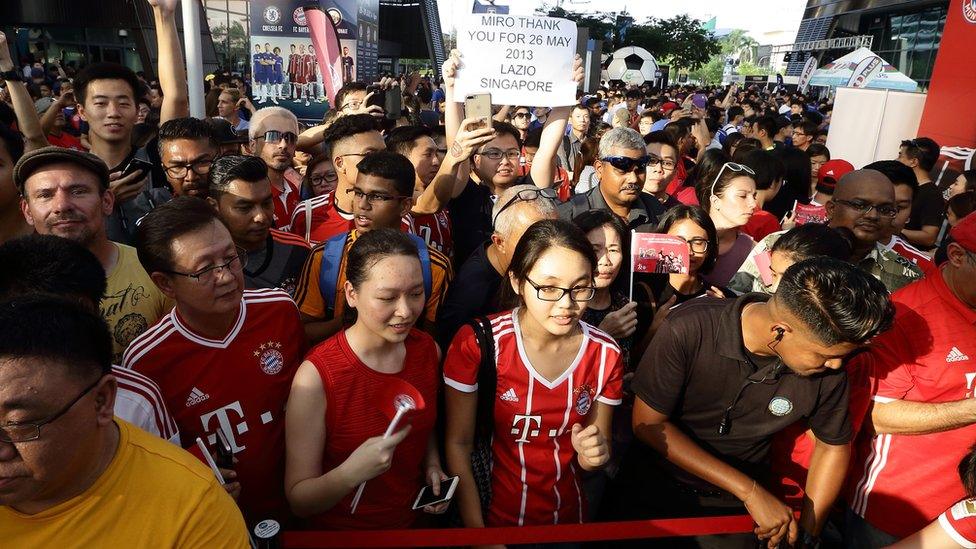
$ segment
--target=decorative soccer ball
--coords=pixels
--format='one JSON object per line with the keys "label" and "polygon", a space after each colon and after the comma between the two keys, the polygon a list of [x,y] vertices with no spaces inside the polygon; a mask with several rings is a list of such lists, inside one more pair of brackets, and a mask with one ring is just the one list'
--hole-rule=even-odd
{"label": "decorative soccer ball", "polygon": [[654,82],[658,64],[652,55],[646,50],[640,47],[629,46],[617,50],[612,53],[606,66],[606,76],[611,81],[621,81],[627,84],[641,85],[645,82]]}

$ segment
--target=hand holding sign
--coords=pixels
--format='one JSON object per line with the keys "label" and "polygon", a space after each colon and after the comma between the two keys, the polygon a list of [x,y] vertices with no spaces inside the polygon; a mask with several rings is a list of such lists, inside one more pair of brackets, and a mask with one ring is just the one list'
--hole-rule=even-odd
{"label": "hand holding sign", "polygon": [[[473,94],[490,93],[497,104],[527,104],[552,107],[572,105],[576,102],[577,83],[565,75],[572,74],[577,34],[576,24],[569,20],[545,17],[481,14],[465,18],[458,32],[458,50],[466,53],[464,66],[458,70],[455,85],[455,100]],[[445,79],[448,78],[447,64],[445,64]]]}

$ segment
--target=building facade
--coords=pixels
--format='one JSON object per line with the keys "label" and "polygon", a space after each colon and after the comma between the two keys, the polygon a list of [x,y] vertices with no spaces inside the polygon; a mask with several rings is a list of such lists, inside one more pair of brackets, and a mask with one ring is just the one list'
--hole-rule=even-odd
{"label": "building facade", "polygon": [[[949,2],[945,0],[809,0],[794,42],[802,42],[865,35],[873,36],[872,50],[900,71],[917,82],[923,90],[928,87],[946,19]],[[849,52],[849,50],[814,51],[821,66]],[[798,76],[806,59],[805,55],[795,55],[788,65],[787,75]]]}

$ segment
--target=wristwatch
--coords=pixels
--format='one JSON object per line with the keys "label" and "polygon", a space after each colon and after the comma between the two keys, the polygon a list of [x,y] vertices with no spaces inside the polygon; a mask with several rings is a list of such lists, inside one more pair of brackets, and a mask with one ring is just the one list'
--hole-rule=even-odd
{"label": "wristwatch", "polygon": [[6,81],[19,82],[23,82],[23,77],[21,72],[15,68],[15,69],[8,71],[0,72],[0,78]]}

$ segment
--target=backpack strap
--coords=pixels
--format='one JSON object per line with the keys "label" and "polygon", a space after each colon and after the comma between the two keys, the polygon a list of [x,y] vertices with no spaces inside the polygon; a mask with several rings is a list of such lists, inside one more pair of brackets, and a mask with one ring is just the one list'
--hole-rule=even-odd
{"label": "backpack strap", "polygon": [[430,253],[425,240],[417,235],[408,233],[408,235],[414,242],[418,249],[419,258],[421,263],[425,295],[428,300],[432,294],[432,279]]}
{"label": "backpack strap", "polygon": [[340,266],[342,262],[343,253],[348,233],[338,235],[329,239],[323,244],[322,259],[319,276],[319,286],[325,305],[327,311],[335,311],[337,284]]}
{"label": "backpack strap", "polygon": [[479,435],[490,437],[493,430],[494,418],[494,406],[497,383],[497,376],[494,337],[491,323],[487,317],[482,316],[468,321],[472,327],[479,345],[481,358],[477,378],[478,385],[476,430]]}

